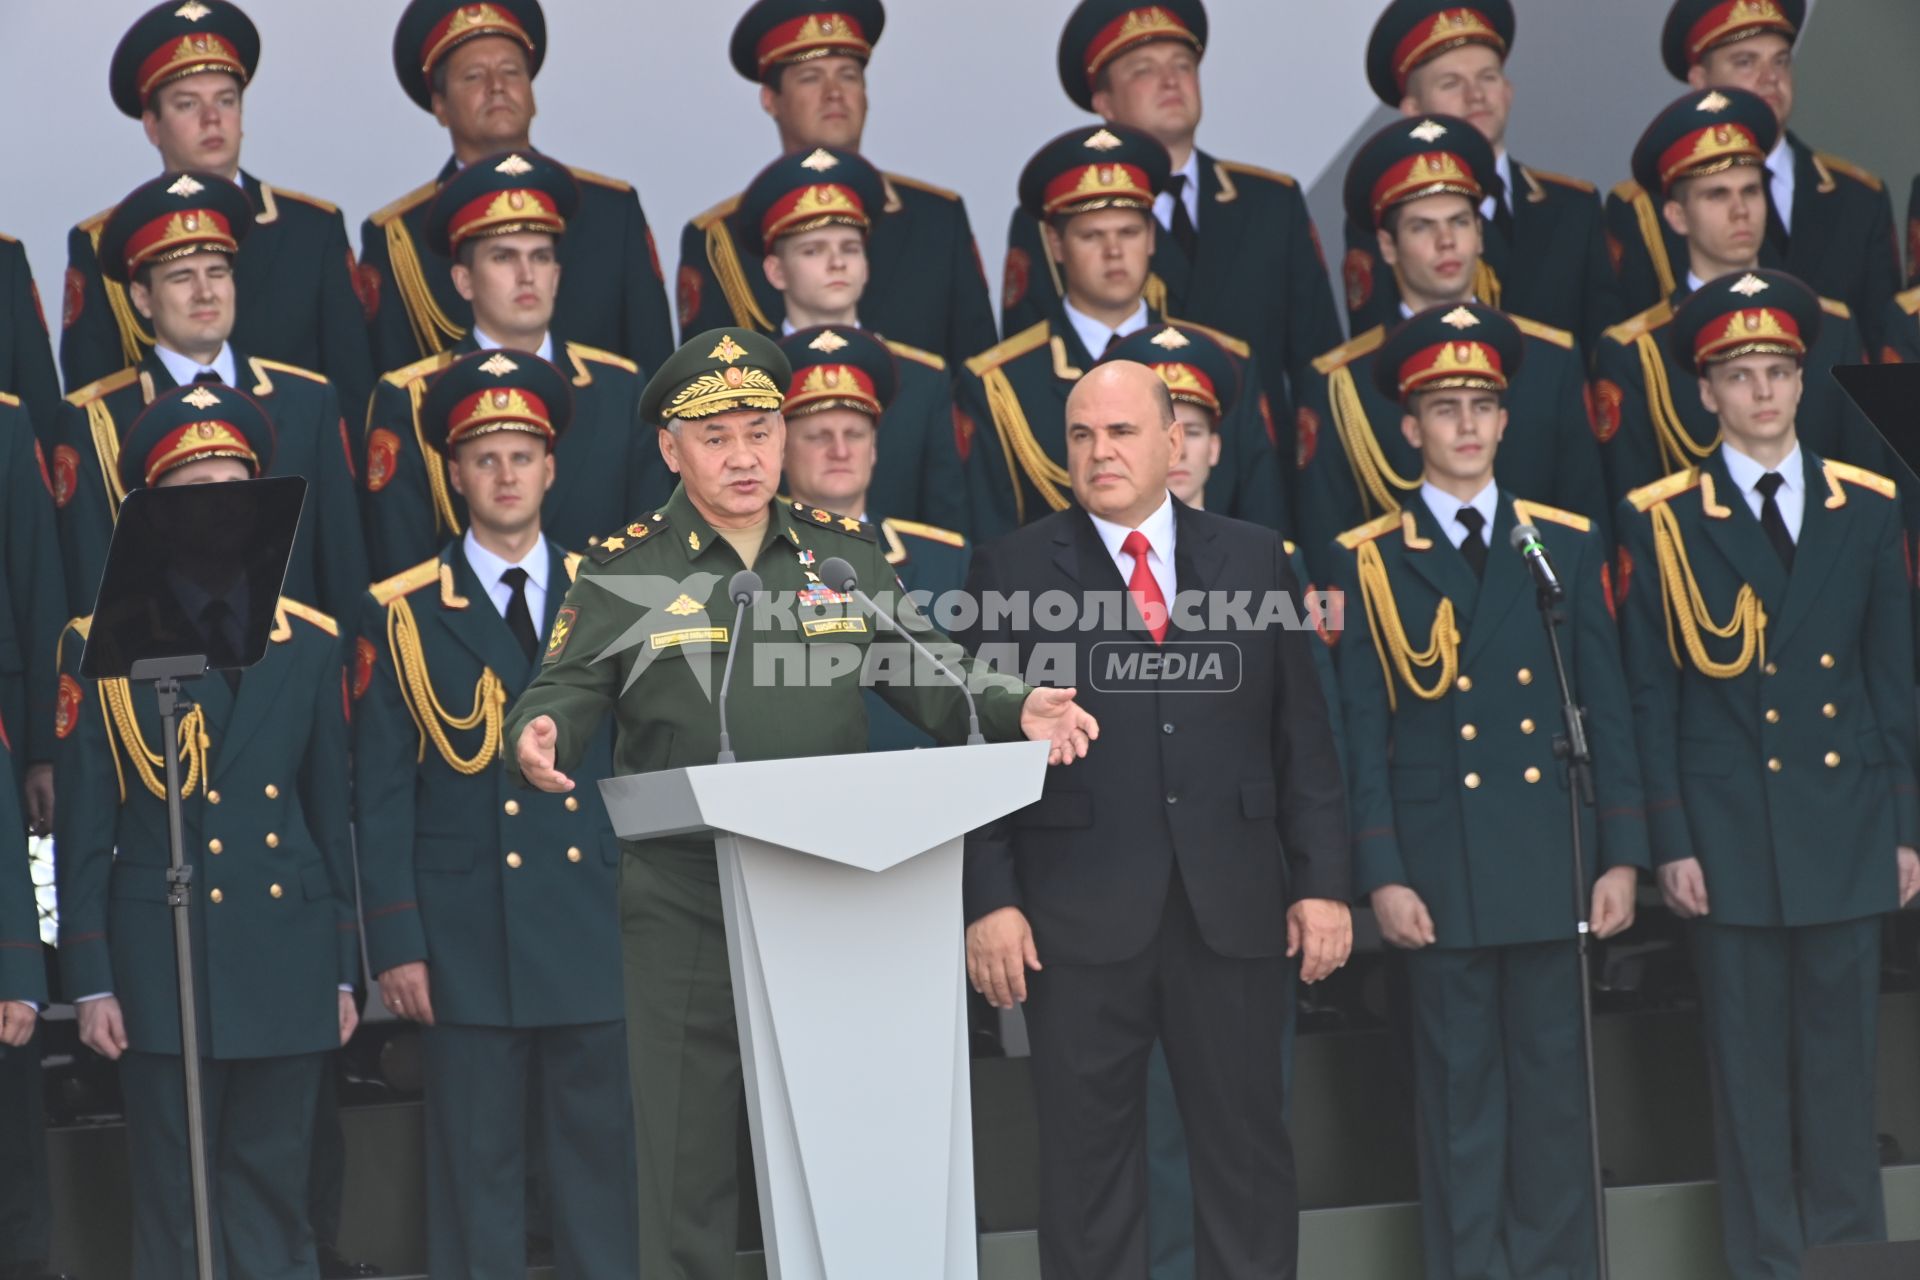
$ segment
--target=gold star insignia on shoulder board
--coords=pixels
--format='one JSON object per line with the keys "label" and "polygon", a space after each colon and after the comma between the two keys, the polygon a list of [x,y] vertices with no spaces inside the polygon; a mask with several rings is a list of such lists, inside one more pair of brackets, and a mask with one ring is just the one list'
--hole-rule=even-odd
{"label": "gold star insignia on shoulder board", "polygon": [[1729,99],[1716,90],[1711,92],[1696,104],[1696,111],[1716,114],[1727,110],[1731,104]]}
{"label": "gold star insignia on shoulder board", "polygon": [[204,186],[190,175],[182,174],[176,181],[167,188],[168,194],[178,197],[190,197],[198,194],[204,190]]}
{"label": "gold star insignia on shoulder board", "polygon": [[212,13],[212,9],[196,0],[191,0],[174,11],[175,16],[183,18],[190,22],[198,22]]}
{"label": "gold star insignia on shoulder board", "polygon": [[701,545],[701,541],[696,531],[689,531],[688,538],[688,543],[689,547],[692,551],[699,552]]}
{"label": "gold star insignia on shoulder board", "polygon": [[745,350],[733,341],[730,334],[724,335],[721,341],[708,355],[708,359],[717,359],[729,365],[745,355]]}
{"label": "gold star insignia on shoulder board", "polygon": [[199,409],[205,410],[220,404],[221,400],[203,384],[194,387],[192,391],[182,397],[183,401]]}
{"label": "gold star insignia on shoulder board", "polygon": [[1437,122],[1429,119],[1416,126],[1409,131],[1409,136],[1426,143],[1433,143],[1448,133],[1448,129]]}
{"label": "gold star insignia on shoulder board", "polygon": [[1765,281],[1752,273],[1748,273],[1729,287],[1730,291],[1745,296],[1750,297],[1766,290],[1769,286]]}
{"label": "gold star insignia on shoulder board", "polygon": [[1191,340],[1174,327],[1168,326],[1150,340],[1152,344],[1167,350],[1176,350],[1191,346]]}
{"label": "gold star insignia on shoulder board", "polygon": [[495,172],[512,176],[520,176],[533,171],[534,166],[520,155],[512,154],[495,166]]}
{"label": "gold star insignia on shoulder board", "polygon": [[1463,329],[1475,327],[1480,323],[1475,315],[1465,307],[1457,307],[1442,318],[1442,322],[1457,329]]}
{"label": "gold star insignia on shoulder board", "polygon": [[801,162],[801,167],[817,172],[825,172],[837,166],[839,162],[836,158],[824,149],[817,149]]}
{"label": "gold star insignia on shoulder board", "polygon": [[519,366],[511,360],[502,352],[497,352],[477,367],[482,371],[498,377],[518,370]]}
{"label": "gold star insignia on shoulder board", "polygon": [[682,593],[666,607],[665,611],[676,616],[688,616],[703,611],[703,606],[687,595]]}
{"label": "gold star insignia on shoulder board", "polygon": [[831,330],[826,330],[808,344],[809,349],[827,353],[833,353],[841,350],[850,345],[849,341]]}
{"label": "gold star insignia on shoulder board", "polygon": [[1084,146],[1090,149],[1104,152],[1120,148],[1123,144],[1118,137],[1103,127],[1085,141]]}
{"label": "gold star insignia on shoulder board", "polygon": [[839,521],[840,525],[849,532],[857,532],[862,526],[860,521],[849,517],[842,517]]}
{"label": "gold star insignia on shoulder board", "polygon": [[623,551],[627,545],[626,538],[618,536],[611,536],[597,543],[601,549],[611,552]]}

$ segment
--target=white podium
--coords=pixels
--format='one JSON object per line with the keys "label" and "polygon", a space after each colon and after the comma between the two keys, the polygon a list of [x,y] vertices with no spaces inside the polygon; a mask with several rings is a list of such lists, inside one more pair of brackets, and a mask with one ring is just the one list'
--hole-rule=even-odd
{"label": "white podium", "polygon": [[977,1276],[961,892],[964,834],[1040,798],[1049,745],[1025,742],[715,765],[631,775],[599,784],[616,832],[625,840],[712,831],[716,845],[769,1275],[774,1280],[972,1280]]}

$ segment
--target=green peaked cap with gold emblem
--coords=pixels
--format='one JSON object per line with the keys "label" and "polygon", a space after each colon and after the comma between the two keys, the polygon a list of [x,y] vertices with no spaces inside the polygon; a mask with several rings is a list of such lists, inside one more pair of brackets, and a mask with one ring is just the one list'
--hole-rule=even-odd
{"label": "green peaked cap with gold emblem", "polygon": [[669,420],[692,420],[744,409],[779,410],[791,375],[791,364],[772,338],[749,329],[729,326],[708,330],[687,340],[653,375],[642,393],[639,409],[641,421],[664,427]]}

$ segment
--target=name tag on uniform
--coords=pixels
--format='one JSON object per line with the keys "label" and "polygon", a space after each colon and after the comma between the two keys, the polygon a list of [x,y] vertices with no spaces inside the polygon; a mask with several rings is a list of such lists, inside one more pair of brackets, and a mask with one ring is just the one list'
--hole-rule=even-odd
{"label": "name tag on uniform", "polygon": [[650,648],[655,651],[695,643],[707,642],[725,644],[728,640],[728,629],[724,627],[693,628],[657,633],[649,637]]}
{"label": "name tag on uniform", "polygon": [[838,617],[832,618],[801,620],[803,632],[807,636],[853,633],[863,634],[869,631],[865,617]]}

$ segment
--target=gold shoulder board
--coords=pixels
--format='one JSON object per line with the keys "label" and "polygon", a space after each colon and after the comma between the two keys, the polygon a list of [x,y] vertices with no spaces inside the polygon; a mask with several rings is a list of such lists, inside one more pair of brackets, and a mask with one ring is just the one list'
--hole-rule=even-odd
{"label": "gold shoulder board", "polygon": [[1312,363],[1316,371],[1325,375],[1378,348],[1383,342],[1385,335],[1385,326],[1376,326],[1314,359]]}
{"label": "gold shoulder board", "polygon": [[566,344],[569,350],[586,359],[620,368],[637,375],[640,367],[632,360],[609,351],[584,344],[570,341]]}
{"label": "gold shoulder board", "polygon": [[1672,318],[1671,303],[1663,301],[1629,319],[1608,328],[1604,335],[1607,339],[1625,347],[1633,344],[1641,334],[1665,324]]}
{"label": "gold shoulder board", "polygon": [[1523,334],[1545,341],[1569,350],[1575,346],[1574,335],[1568,331],[1517,315],[1509,313],[1509,317]]}
{"label": "gold shoulder board", "polygon": [[403,387],[410,383],[451,363],[455,355],[449,351],[443,351],[420,359],[384,375],[382,381],[398,387]]}
{"label": "gold shoulder board", "polygon": [[1297,187],[1297,180],[1289,174],[1243,163],[1217,159],[1216,164],[1221,168],[1238,175],[1251,176],[1289,187]]}
{"label": "gold shoulder board", "polygon": [[338,623],[333,617],[301,602],[282,596],[279,605],[285,614],[299,618],[329,635],[337,637],[339,633]]}
{"label": "gold shoulder board", "polygon": [[437,181],[429,181],[372,214],[368,220],[376,227],[383,227],[395,218],[403,215],[435,194],[439,188]]}
{"label": "gold shoulder board", "polygon": [[311,195],[287,189],[276,184],[271,184],[271,188],[275,196],[287,198],[318,209],[327,214],[338,213],[338,208],[335,204]]}
{"label": "gold shoulder board", "polygon": [[1525,171],[1535,178],[1589,194],[1594,193],[1597,189],[1593,183],[1571,176],[1537,169],[1527,165]]}
{"label": "gold shoulder board", "polygon": [[1911,316],[1920,316],[1920,286],[1895,295],[1895,301],[1902,311]]}
{"label": "gold shoulder board", "polygon": [[1887,499],[1897,498],[1897,486],[1894,480],[1884,475],[1849,464],[1830,459],[1823,459],[1823,465],[1829,473],[1847,482],[1874,492]]}
{"label": "gold shoulder board", "polygon": [[893,339],[883,339],[884,343],[895,355],[927,366],[939,371],[944,371],[947,367],[944,358],[936,354]]}
{"label": "gold shoulder board", "polygon": [[965,536],[958,532],[919,522],[895,518],[887,518],[883,524],[890,530],[955,547],[964,547],[968,544]]}
{"label": "gold shoulder board", "polygon": [[325,383],[329,381],[325,374],[298,366],[262,357],[249,357],[249,362],[259,367],[289,374],[319,383]]}
{"label": "gold shoulder board", "polygon": [[1592,523],[1588,517],[1545,504],[1517,498],[1514,503],[1516,517],[1522,524],[1544,520],[1585,533],[1590,531]]}
{"label": "gold shoulder board", "polygon": [[1877,192],[1884,190],[1884,184],[1881,178],[1870,171],[1842,158],[1826,152],[1816,152],[1815,159],[1827,169],[1851,178]]}
{"label": "gold shoulder board", "polygon": [[1843,301],[1821,297],[1820,302],[1821,309],[1827,314],[1838,318],[1851,319],[1851,308]]}
{"label": "gold shoulder board", "polygon": [[1644,196],[1644,190],[1635,180],[1629,179],[1618,184],[1612,188],[1610,194],[1623,202],[1630,204]]}
{"label": "gold shoulder board", "polygon": [[1250,346],[1243,340],[1206,325],[1186,319],[1169,316],[1167,322],[1196,330],[1205,334],[1226,349],[1242,359],[1250,358]]}
{"label": "gold shoulder board", "polygon": [[1644,513],[1654,506],[1665,502],[1696,487],[1700,483],[1701,473],[1697,468],[1689,468],[1669,475],[1660,480],[1630,491],[1626,499],[1638,511]]}
{"label": "gold shoulder board", "polygon": [[982,376],[988,371],[1045,345],[1050,337],[1050,323],[1043,320],[966,361],[966,368],[976,376]]}
{"label": "gold shoulder board", "polygon": [[435,556],[371,586],[370,593],[382,607],[389,605],[392,601],[430,584],[438,581],[439,561]]}
{"label": "gold shoulder board", "polygon": [[631,184],[618,178],[569,165],[568,170],[578,180],[624,192],[634,190]]}
{"label": "gold shoulder board", "polygon": [[1398,511],[1386,513],[1338,535],[1337,540],[1345,549],[1353,550],[1366,543],[1399,529],[1401,525],[1401,515]]}
{"label": "gold shoulder board", "polygon": [[705,232],[711,224],[732,215],[739,206],[742,196],[736,195],[724,200],[693,218],[690,223],[695,229]]}
{"label": "gold shoulder board", "polygon": [[895,173],[888,173],[883,175],[893,183],[905,186],[934,195],[953,202],[959,202],[961,197],[954,191]]}
{"label": "gold shoulder board", "polygon": [[83,386],[65,397],[67,401],[77,407],[82,407],[136,381],[139,375],[138,367],[129,366]]}

